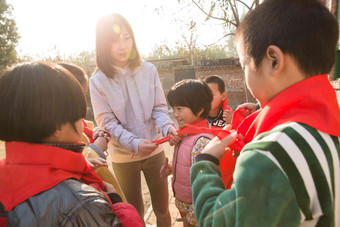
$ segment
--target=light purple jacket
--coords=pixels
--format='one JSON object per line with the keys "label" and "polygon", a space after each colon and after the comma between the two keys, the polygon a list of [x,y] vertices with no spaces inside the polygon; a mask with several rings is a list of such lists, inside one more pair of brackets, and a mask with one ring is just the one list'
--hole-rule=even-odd
{"label": "light purple jacket", "polygon": [[[168,114],[168,109],[163,89],[162,88],[157,70],[150,62],[143,61],[142,65],[133,70],[127,67],[123,69],[115,67],[116,73],[114,78],[108,78],[103,72],[99,71],[91,77],[89,85],[92,105],[96,121],[99,127],[105,128],[113,137],[109,145],[109,149],[113,161],[120,163],[142,160],[138,154],[138,145],[143,138],[151,141],[159,139],[163,136],[166,136],[170,127],[175,127]],[[148,156],[149,157],[157,154],[163,150],[163,146],[159,146],[155,151]]]}

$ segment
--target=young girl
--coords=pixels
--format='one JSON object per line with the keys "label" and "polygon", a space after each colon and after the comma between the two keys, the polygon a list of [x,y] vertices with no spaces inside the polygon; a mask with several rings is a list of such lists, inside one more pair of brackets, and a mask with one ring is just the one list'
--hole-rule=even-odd
{"label": "young girl", "polygon": [[[172,183],[176,206],[181,214],[184,226],[197,226],[196,219],[194,213],[194,206],[192,202],[192,195],[190,185],[190,168],[192,164],[196,162],[195,158],[203,149],[208,142],[213,138],[213,134],[203,133],[195,135],[188,135],[183,138],[179,145],[176,145],[174,152],[172,166],[168,164],[166,159],[160,174],[162,178],[166,178],[171,171],[173,175]],[[168,102],[173,108],[173,115],[176,119],[180,128],[184,128],[186,124],[207,128],[208,126],[207,118],[211,107],[211,103],[213,99],[212,93],[209,87],[203,81],[195,80],[184,80],[174,85],[170,90],[168,94]]]}
{"label": "young girl", "polygon": [[[6,153],[6,158],[0,161],[0,201],[6,211],[8,226],[63,226],[74,225],[93,226],[115,226],[120,220],[123,225],[132,222],[139,226],[143,224],[136,210],[128,204],[116,203],[112,205],[111,201],[121,201],[112,185],[104,183],[87,163],[82,153],[83,145],[78,143],[83,131],[82,119],[86,113],[86,100],[79,84],[71,74],[62,67],[46,63],[27,63],[8,70],[0,78],[0,140],[5,141]],[[106,194],[95,190],[106,190],[111,200],[109,200]],[[125,206],[129,211],[124,211]]]}
{"label": "young girl", "polygon": [[118,181],[129,203],[135,206],[143,219],[144,213],[144,206],[141,189],[141,171],[143,171],[150,192],[152,204],[157,220],[157,226],[171,226],[171,221],[168,206],[168,188],[166,179],[160,179],[159,172],[165,158],[163,147],[150,142],[159,139],[163,136],[175,135],[176,131],[173,123],[168,115],[167,106],[164,94],[156,68],[152,64],[140,59],[132,29],[127,20],[119,14],[106,15],[98,21],[96,29],[96,62],[97,68],[94,74],[90,79],[90,94],[96,122],[101,127],[106,129],[112,136],[109,146],[109,151],[111,155],[113,168]]}

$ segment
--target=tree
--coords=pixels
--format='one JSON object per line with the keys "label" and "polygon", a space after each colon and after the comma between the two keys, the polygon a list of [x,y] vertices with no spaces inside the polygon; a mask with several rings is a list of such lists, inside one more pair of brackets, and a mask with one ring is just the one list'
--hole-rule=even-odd
{"label": "tree", "polygon": [[17,53],[15,49],[17,45],[19,37],[19,35],[17,31],[17,28],[16,23],[12,16],[12,6],[8,4],[7,4],[6,0],[0,0],[0,71],[1,71],[7,67],[17,62]]}
{"label": "tree", "polygon": [[81,51],[77,56],[73,57],[69,57],[68,61],[72,62],[77,65],[81,67],[86,71],[89,76],[91,76],[94,71],[96,67],[95,62],[95,52],[93,51]]}
{"label": "tree", "polygon": [[184,33],[181,35],[184,42],[189,52],[190,60],[190,64],[193,65],[194,63],[194,55],[197,50],[196,45],[198,36],[196,32],[197,32],[196,24],[197,23],[192,20],[190,22],[186,24],[188,34],[185,35]]}
{"label": "tree", "polygon": [[234,35],[234,32],[239,25],[242,18],[244,16],[249,12],[258,6],[261,0],[218,0],[214,1],[198,0],[176,0],[180,3],[185,3],[189,2],[197,7],[206,17],[206,21],[211,19],[216,20],[222,22],[222,26],[227,29],[225,29],[225,34],[217,40],[214,44],[228,36]]}
{"label": "tree", "polygon": [[[96,67],[95,62],[95,53],[92,49],[92,51],[81,51],[81,52],[70,55],[61,54],[59,49],[58,49],[56,45],[53,48],[48,50],[49,55],[45,56],[39,57],[40,60],[45,61],[56,63],[63,62],[70,62],[79,66],[85,70],[88,76],[91,76],[94,71]],[[25,61],[31,59],[33,59],[29,56],[24,56],[18,60],[23,61]]]}
{"label": "tree", "polygon": [[[154,48],[152,53],[147,58],[151,60],[154,59],[160,59],[184,57],[192,64],[197,60],[233,57],[238,57],[234,45],[234,34],[236,29],[239,25],[241,20],[247,13],[255,8],[259,5],[260,0],[218,0],[214,1],[198,0],[177,0],[180,7],[174,11],[170,12],[170,14],[173,18],[172,23],[174,22],[179,29],[177,35],[181,38],[177,40],[176,45],[172,50],[167,44],[158,45]],[[205,36],[207,27],[211,28],[213,26],[215,29],[211,29],[212,32]],[[163,7],[159,7],[154,11],[163,14]],[[221,32],[216,32],[216,26],[221,26]],[[208,36],[210,40],[208,42],[206,36]],[[214,37],[210,34],[215,34]]]}
{"label": "tree", "polygon": [[216,59],[220,59],[230,57],[234,57],[234,55],[228,55],[227,50],[226,52],[227,48],[225,46],[217,45],[212,45],[214,46],[210,46],[204,49],[202,54],[203,58],[203,59],[207,60]]}
{"label": "tree", "polygon": [[[178,43],[174,48],[170,48],[164,44],[160,45],[156,45],[153,50],[149,55],[145,57],[148,60],[157,60],[164,59],[162,60],[177,58],[186,58],[189,63],[191,58],[188,47],[184,44]],[[201,48],[196,48],[195,46],[192,57],[194,62],[198,60],[207,60],[227,58],[232,57],[236,57],[237,55],[234,49],[230,49],[223,45],[214,45]]]}
{"label": "tree", "polygon": [[156,44],[153,48],[151,53],[147,56],[145,58],[149,60],[156,60],[165,59],[174,58],[173,50],[165,44]]}

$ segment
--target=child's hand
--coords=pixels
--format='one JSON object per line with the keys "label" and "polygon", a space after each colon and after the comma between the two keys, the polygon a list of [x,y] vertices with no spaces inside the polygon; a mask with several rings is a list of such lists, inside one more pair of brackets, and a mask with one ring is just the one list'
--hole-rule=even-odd
{"label": "child's hand", "polygon": [[170,127],[168,131],[167,137],[168,136],[170,136],[171,139],[170,139],[169,143],[171,146],[176,145],[178,145],[182,139],[182,137],[178,136],[178,134],[175,128],[174,127]]}
{"label": "child's hand", "polygon": [[247,109],[247,116],[256,111],[257,105],[256,103],[244,103],[242,104],[236,107],[238,108],[236,109],[243,108]]}
{"label": "child's hand", "polygon": [[108,165],[105,159],[101,158],[97,158],[93,159],[91,158],[87,158],[89,159],[86,159],[87,162],[90,167],[94,169],[101,166],[106,166]]}
{"label": "child's hand", "polygon": [[145,157],[152,153],[152,152],[159,146],[155,144],[150,141],[146,140],[143,140],[139,143],[138,148],[138,153],[141,157]]}
{"label": "child's hand", "polygon": [[163,179],[168,177],[171,173],[171,164],[168,163],[168,158],[166,157],[164,162],[161,168],[160,173],[160,178]]}
{"label": "child's hand", "polygon": [[226,153],[225,148],[233,143],[237,137],[237,132],[234,132],[224,138],[223,140],[219,140],[218,137],[214,137],[206,146],[203,150],[202,153],[206,153],[216,157],[219,161],[225,153]]}
{"label": "child's hand", "polygon": [[232,125],[231,124],[227,124],[227,125],[223,127],[223,130],[230,131],[232,129]]}
{"label": "child's hand", "polygon": [[177,217],[176,222],[183,222],[187,219],[184,217],[182,218],[178,218]]}
{"label": "child's hand", "polygon": [[103,181],[105,188],[106,191],[104,192],[108,194],[111,193],[117,193],[116,190],[113,185],[108,183],[104,181]]}
{"label": "child's hand", "polygon": [[233,115],[233,112],[231,110],[227,109],[223,112],[223,119],[227,124],[231,124]]}
{"label": "child's hand", "polygon": [[106,151],[108,147],[108,140],[104,137],[97,137],[95,141],[92,143],[98,146],[102,151]]}
{"label": "child's hand", "polygon": [[107,141],[108,142],[109,142],[111,138],[109,134],[104,130],[100,129],[98,129],[94,131],[93,134],[93,140],[95,140],[99,137],[104,137]]}
{"label": "child's hand", "polygon": [[183,222],[183,226],[194,226],[189,223],[188,222],[185,217],[182,218],[178,218],[177,217],[176,222]]}

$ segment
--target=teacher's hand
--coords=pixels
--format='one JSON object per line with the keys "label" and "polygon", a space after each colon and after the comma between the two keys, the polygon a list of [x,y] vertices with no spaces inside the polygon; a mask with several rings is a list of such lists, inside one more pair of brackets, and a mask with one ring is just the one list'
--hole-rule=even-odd
{"label": "teacher's hand", "polygon": [[151,154],[151,153],[159,146],[155,144],[150,141],[146,140],[143,140],[139,143],[138,148],[138,153],[141,157],[145,157]]}

